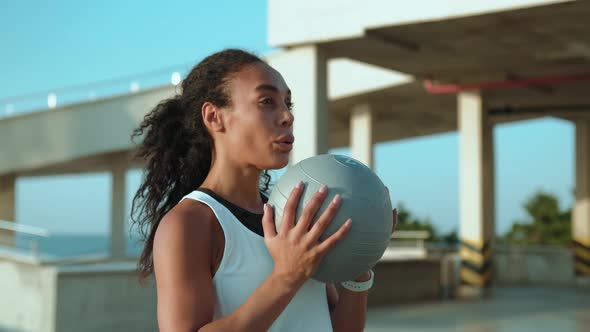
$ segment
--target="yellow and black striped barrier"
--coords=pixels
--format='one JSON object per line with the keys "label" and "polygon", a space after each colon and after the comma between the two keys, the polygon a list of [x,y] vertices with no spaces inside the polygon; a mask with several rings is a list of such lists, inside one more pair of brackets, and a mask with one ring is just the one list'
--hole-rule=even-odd
{"label": "yellow and black striped barrier", "polygon": [[573,243],[574,251],[574,267],[576,275],[581,276],[590,277],[590,239],[584,241],[580,239],[574,239]]}
{"label": "yellow and black striped barrier", "polygon": [[461,260],[461,284],[479,288],[486,288],[491,286],[492,272],[492,251],[488,241],[483,242],[463,239],[461,242],[460,254]]}

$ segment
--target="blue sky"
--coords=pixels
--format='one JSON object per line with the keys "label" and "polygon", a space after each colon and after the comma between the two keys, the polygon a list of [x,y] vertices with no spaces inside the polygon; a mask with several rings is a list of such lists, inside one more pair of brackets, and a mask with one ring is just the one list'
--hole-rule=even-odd
{"label": "blue sky", "polygon": [[[0,4],[0,98],[118,78],[151,71],[177,64],[195,63],[208,54],[226,47],[240,47],[263,54],[271,49],[266,42],[266,1],[115,1],[109,0],[98,2],[63,1],[5,1]],[[505,232],[514,219],[523,218],[522,202],[539,189],[557,194],[564,206],[571,206],[573,185],[573,149],[574,127],[568,122],[552,118],[497,126],[495,130],[496,156],[496,201],[497,231]],[[381,144],[376,147],[376,171],[391,189],[394,202],[403,201],[408,208],[420,217],[429,217],[443,232],[458,227],[458,137],[456,132],[428,137]],[[83,175],[35,178],[20,178],[17,183],[17,218],[19,222],[44,227],[56,233],[104,233],[108,231],[110,178],[108,174]],[[130,172],[128,179],[130,199],[141,178],[138,172]]]}

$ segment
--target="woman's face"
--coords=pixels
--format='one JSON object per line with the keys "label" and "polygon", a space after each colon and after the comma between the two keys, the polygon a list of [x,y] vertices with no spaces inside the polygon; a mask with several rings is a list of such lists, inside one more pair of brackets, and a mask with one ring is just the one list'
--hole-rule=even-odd
{"label": "woman's face", "polygon": [[292,149],[294,140],[293,133],[293,123],[294,119],[291,109],[291,93],[282,76],[270,66],[264,63],[258,63],[247,66],[231,77],[228,83],[229,94],[231,99],[231,106],[224,110],[224,122],[225,130],[223,140],[224,148],[230,157],[238,162],[256,166],[259,170],[283,168],[288,164],[289,153]]}

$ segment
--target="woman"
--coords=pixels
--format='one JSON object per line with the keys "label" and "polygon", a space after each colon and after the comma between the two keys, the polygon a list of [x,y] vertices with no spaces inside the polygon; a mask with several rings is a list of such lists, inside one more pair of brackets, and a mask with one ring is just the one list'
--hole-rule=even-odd
{"label": "woman", "polygon": [[[265,170],[285,168],[294,140],[292,133],[293,120],[291,92],[279,73],[254,55],[240,50],[230,49],[211,55],[194,67],[182,84],[182,93],[161,103],[147,115],[133,136],[144,136],[137,155],[148,162],[145,178],[133,201],[133,219],[144,231],[146,242],[139,264],[141,275],[145,278],[154,272],[157,286],[159,327],[162,332],[175,331],[362,331],[365,320],[367,291],[356,292],[345,289],[339,295],[334,286],[310,279],[325,253],[341,239],[351,227],[351,221],[346,222],[334,235],[321,242],[317,240],[338,209],[340,198],[336,196],[322,216],[315,216],[329,189],[323,186],[305,208],[299,220],[295,221],[295,210],[304,188],[301,183],[293,189],[285,208],[284,219],[279,230],[275,230],[272,208],[265,203],[270,178]],[[373,276],[367,271],[351,282],[365,282]]]}

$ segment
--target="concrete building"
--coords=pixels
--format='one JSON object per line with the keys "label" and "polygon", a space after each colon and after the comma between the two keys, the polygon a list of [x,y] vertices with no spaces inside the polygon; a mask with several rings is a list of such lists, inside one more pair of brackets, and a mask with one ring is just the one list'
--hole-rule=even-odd
{"label": "concrete building", "polygon": [[[365,3],[350,0],[298,1],[269,0],[269,42],[281,50],[268,56],[268,61],[283,74],[297,100],[296,145],[292,154],[292,162],[339,147],[350,146],[354,157],[372,166],[374,143],[454,131],[460,134],[460,215],[461,257],[460,280],[469,294],[479,294],[491,285],[494,250],[494,161],[493,128],[495,124],[551,116],[569,120],[576,124],[576,199],[572,221],[572,234],[576,244],[570,272],[586,278],[590,277],[590,93],[590,26],[584,22],[590,13],[590,2],[580,1],[532,0],[482,2],[454,1],[452,6],[435,5],[432,1],[375,0]],[[104,300],[101,305],[108,308],[113,302],[99,290],[120,289],[113,294],[130,306],[140,300],[146,305],[137,310],[152,310],[153,296],[126,288],[133,276],[134,262],[124,255],[126,233],[124,197],[126,171],[137,166],[129,160],[134,148],[128,136],[141,119],[157,102],[174,94],[177,87],[170,85],[107,98],[62,105],[52,96],[49,110],[0,118],[0,220],[15,221],[15,185],[17,177],[107,171],[113,175],[110,256],[88,261],[45,262],[0,252],[0,273],[10,284],[1,284],[2,291],[16,299],[19,292],[33,291],[33,298],[49,302],[37,305],[32,313],[25,302],[14,314],[0,312],[0,320],[24,331],[74,331],[58,308],[62,299],[91,310],[92,306],[79,297],[72,297],[86,281],[96,277],[96,290],[84,295]],[[98,319],[89,325],[105,327]],[[27,317],[42,317],[33,324]],[[26,284],[19,276],[28,273]]]}
{"label": "concrete building", "polygon": [[[499,1],[489,2],[455,1],[452,6],[436,4],[430,1],[373,1],[367,4],[350,1],[306,1],[290,2],[270,0],[269,5],[270,43],[286,50],[270,61],[284,76],[303,103],[304,112],[295,124],[295,136],[307,138],[294,148],[293,161],[326,151],[332,146],[351,145],[353,156],[371,165],[373,143],[457,130],[460,138],[460,193],[461,281],[476,290],[488,287],[493,274],[492,261],[494,243],[494,161],[493,128],[495,124],[547,116],[563,118],[576,123],[576,200],[572,221],[575,244],[575,272],[590,277],[590,213],[588,199],[589,168],[588,129],[590,99],[586,92],[590,87],[590,45],[586,39],[590,29],[583,19],[590,11],[590,4],[582,1]],[[330,60],[344,58],[412,75],[414,81],[334,100],[327,95]],[[352,73],[345,80],[357,81]]]}

